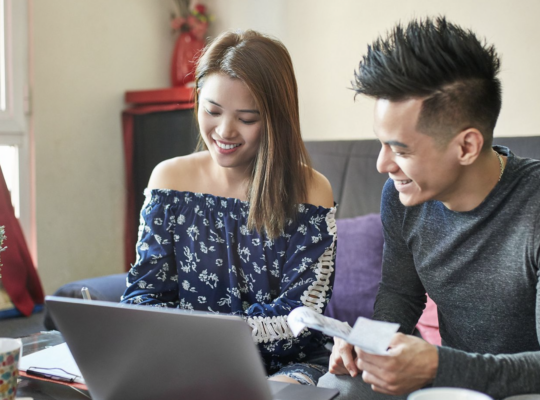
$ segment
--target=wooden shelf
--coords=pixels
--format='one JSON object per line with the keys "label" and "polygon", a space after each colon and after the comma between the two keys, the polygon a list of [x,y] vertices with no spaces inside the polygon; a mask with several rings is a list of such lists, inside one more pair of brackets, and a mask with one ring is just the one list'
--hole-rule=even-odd
{"label": "wooden shelf", "polygon": [[125,94],[125,102],[136,106],[139,105],[143,105],[173,103],[193,103],[194,99],[194,88],[190,87],[175,87],[171,88],[155,89],[149,90],[127,91]]}

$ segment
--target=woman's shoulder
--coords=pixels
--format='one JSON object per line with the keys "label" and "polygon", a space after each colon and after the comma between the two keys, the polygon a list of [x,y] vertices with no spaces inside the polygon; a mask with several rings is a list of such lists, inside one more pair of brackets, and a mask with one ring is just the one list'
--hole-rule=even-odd
{"label": "woman's shoulder", "polygon": [[311,169],[311,175],[308,180],[307,191],[307,203],[312,205],[325,207],[330,208],[334,206],[334,201],[332,189],[331,185],[329,181],[324,175],[313,169]]}
{"label": "woman's shoulder", "polygon": [[200,179],[206,168],[208,162],[209,156],[208,152],[204,151],[190,154],[185,156],[177,157],[163,161],[155,167],[151,175],[148,185],[148,189],[171,189],[179,191],[192,191],[194,186]]}

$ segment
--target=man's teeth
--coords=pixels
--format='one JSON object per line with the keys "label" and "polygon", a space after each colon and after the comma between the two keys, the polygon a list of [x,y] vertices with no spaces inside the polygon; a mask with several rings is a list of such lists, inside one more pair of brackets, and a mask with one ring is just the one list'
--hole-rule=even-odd
{"label": "man's teeth", "polygon": [[224,144],[217,141],[216,142],[217,146],[221,148],[226,150],[235,148],[236,147],[240,146],[240,144]]}
{"label": "man's teeth", "polygon": [[413,181],[410,180],[399,180],[397,181],[398,183],[403,185]]}

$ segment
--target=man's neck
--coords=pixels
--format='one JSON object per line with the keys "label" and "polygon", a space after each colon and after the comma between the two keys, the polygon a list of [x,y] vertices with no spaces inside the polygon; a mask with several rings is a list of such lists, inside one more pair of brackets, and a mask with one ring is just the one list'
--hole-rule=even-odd
{"label": "man's neck", "polygon": [[491,150],[478,158],[473,165],[467,166],[460,177],[455,189],[448,200],[442,201],[445,206],[452,211],[461,212],[471,211],[480,205],[498,183],[501,176],[501,172],[504,168],[506,164],[506,157],[501,155],[502,165],[502,169],[496,152]]}

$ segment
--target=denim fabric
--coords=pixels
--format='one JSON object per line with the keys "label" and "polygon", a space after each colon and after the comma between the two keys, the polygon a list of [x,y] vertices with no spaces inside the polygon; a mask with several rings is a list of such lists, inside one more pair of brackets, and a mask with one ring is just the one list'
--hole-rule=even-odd
{"label": "denim fabric", "polygon": [[300,384],[317,386],[319,379],[328,372],[329,359],[331,352],[325,348],[324,348],[310,354],[303,363],[295,363],[285,366],[279,371],[272,376],[284,375],[297,380]]}

